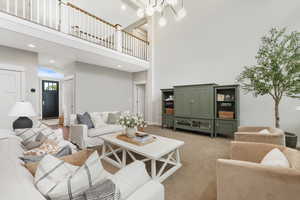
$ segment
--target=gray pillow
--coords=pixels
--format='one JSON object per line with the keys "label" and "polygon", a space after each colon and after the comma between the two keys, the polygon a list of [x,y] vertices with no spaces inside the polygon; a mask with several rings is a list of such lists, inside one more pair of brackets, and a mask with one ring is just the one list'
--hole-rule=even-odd
{"label": "gray pillow", "polygon": [[77,120],[79,124],[83,124],[87,125],[88,129],[94,128],[94,125],[91,119],[91,117],[89,113],[85,112],[83,115],[77,114]]}
{"label": "gray pillow", "polygon": [[121,112],[118,112],[114,113],[109,113],[108,115],[108,119],[107,123],[110,124],[118,124],[118,122],[121,116]]}
{"label": "gray pillow", "polygon": [[[26,155],[22,157],[19,158],[24,161],[26,163],[34,162],[38,162],[42,160],[46,154],[45,155],[37,156]],[[72,148],[71,150],[70,146],[64,146],[61,150],[54,154],[53,155],[54,157],[59,158],[64,156],[71,155],[72,153]]]}

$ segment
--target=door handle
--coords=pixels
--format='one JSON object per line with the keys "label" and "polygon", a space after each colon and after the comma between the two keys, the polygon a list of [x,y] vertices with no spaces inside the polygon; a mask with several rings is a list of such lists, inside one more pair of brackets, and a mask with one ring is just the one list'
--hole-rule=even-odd
{"label": "door handle", "polygon": [[45,101],[43,99],[42,104],[43,105],[45,105]]}

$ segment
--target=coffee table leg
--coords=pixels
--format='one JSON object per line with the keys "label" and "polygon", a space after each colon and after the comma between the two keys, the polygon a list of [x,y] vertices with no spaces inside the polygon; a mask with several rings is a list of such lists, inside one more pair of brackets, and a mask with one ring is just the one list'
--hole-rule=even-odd
{"label": "coffee table leg", "polygon": [[106,143],[104,142],[102,146],[102,157],[105,157],[106,155]]}
{"label": "coffee table leg", "polygon": [[153,160],[152,158],[151,163],[151,175],[152,179],[155,179],[156,177],[156,160]]}
{"label": "coffee table leg", "polygon": [[126,151],[124,148],[122,151],[122,164],[124,168],[126,165],[127,156],[126,155]]}

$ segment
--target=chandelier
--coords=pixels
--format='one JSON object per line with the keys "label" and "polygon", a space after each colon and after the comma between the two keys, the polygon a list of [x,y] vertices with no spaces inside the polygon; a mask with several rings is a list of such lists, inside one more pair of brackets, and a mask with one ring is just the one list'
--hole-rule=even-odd
{"label": "chandelier", "polygon": [[164,11],[169,8],[174,15],[176,20],[178,21],[182,19],[186,16],[187,13],[184,7],[184,0],[149,0],[148,2],[144,4],[144,7],[138,9],[137,12],[138,17],[142,18],[146,16],[150,17],[154,15],[156,12],[161,14],[159,15],[161,15],[158,22],[160,26],[164,27],[167,23],[167,20],[164,15]]}

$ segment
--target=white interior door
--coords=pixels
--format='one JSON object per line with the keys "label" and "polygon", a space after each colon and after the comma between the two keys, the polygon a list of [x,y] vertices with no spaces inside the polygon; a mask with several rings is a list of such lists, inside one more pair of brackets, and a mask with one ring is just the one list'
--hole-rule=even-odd
{"label": "white interior door", "polygon": [[66,125],[70,125],[70,114],[74,114],[75,112],[75,106],[74,89],[74,78],[70,79],[64,80],[63,87],[63,100],[64,118],[64,124]]}
{"label": "white interior door", "polygon": [[21,99],[22,94],[21,79],[21,72],[5,70],[0,69],[0,97],[1,101],[0,106],[0,129],[11,129],[13,119],[10,117],[8,117],[8,113],[15,103],[16,101],[20,101]]}
{"label": "white interior door", "polygon": [[135,113],[143,117],[144,119],[145,117],[145,85],[143,84],[139,85],[136,85],[136,93],[135,97],[136,95],[135,106]]}

